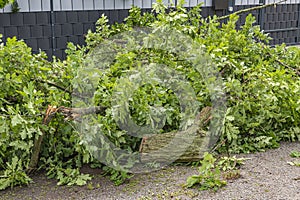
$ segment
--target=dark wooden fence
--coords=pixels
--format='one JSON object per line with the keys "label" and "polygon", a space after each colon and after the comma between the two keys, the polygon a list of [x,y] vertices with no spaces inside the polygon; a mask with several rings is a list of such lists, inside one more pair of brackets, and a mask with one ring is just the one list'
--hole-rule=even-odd
{"label": "dark wooden fence", "polygon": [[[23,39],[31,47],[33,52],[44,51],[48,54],[50,59],[53,55],[64,60],[65,56],[64,50],[66,49],[67,42],[72,42],[76,44],[83,45],[84,43],[84,34],[90,29],[95,31],[95,23],[99,17],[103,14],[107,15],[111,23],[118,22],[122,22],[124,18],[128,16],[128,9],[115,9],[113,10],[100,10],[70,11],[50,11],[30,12],[8,13],[0,13],[0,34],[2,34],[4,40],[9,37],[17,36],[18,39]],[[294,4],[281,4],[274,7],[269,7],[262,10],[258,10],[252,11],[252,14],[256,16],[257,22],[265,32],[269,33],[275,39],[271,41],[271,45],[283,43],[290,45],[300,44],[300,3]],[[207,16],[216,14],[220,16],[223,15],[228,14],[228,10],[216,10],[211,6],[209,7],[203,7],[201,14],[205,17]],[[235,5],[233,8],[235,11],[252,7],[253,5]],[[243,25],[247,13],[241,15],[238,25]],[[148,9],[143,9],[144,12],[150,11],[149,7]],[[260,0],[260,3],[265,3],[265,0]]]}

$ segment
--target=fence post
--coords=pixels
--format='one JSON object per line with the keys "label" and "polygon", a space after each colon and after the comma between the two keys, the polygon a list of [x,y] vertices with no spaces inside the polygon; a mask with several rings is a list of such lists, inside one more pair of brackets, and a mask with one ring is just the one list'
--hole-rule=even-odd
{"label": "fence post", "polygon": [[56,50],[56,46],[55,31],[55,20],[54,9],[54,5],[53,0],[50,0],[50,18],[51,34],[51,38],[52,42],[50,43],[52,43],[51,48],[52,56],[53,56]]}
{"label": "fence post", "polygon": [[298,44],[299,46],[300,42],[300,3],[298,3],[298,16],[297,27],[297,31],[296,44]]}

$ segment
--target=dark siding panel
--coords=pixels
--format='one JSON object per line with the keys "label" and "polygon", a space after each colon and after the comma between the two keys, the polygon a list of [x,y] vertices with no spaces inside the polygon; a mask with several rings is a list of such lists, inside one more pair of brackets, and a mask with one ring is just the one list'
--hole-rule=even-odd
{"label": "dark siding panel", "polygon": [[4,27],[0,27],[0,34],[2,34],[3,36],[4,32]]}
{"label": "dark siding panel", "polygon": [[78,36],[78,44],[80,45],[84,45],[85,43],[84,37],[82,36]]}
{"label": "dark siding panel", "polygon": [[50,23],[50,16],[48,12],[38,12],[40,13],[36,13],[37,17],[37,24],[43,24],[41,25],[48,24]]}
{"label": "dark siding panel", "polygon": [[66,11],[67,17],[67,22],[70,23],[74,23],[78,22],[78,13],[76,12],[68,11],[67,13]]}
{"label": "dark siding panel", "polygon": [[119,10],[119,16],[118,17],[121,22],[123,22],[123,20],[129,16],[129,11],[127,10]]}
{"label": "dark siding panel", "polygon": [[72,24],[68,23],[67,24],[63,24],[61,25],[62,31],[62,36],[69,36],[73,34],[73,29],[72,31],[73,27],[72,29]]}
{"label": "dark siding panel", "polygon": [[64,57],[63,50],[57,50],[53,52],[53,55],[59,58],[63,59]]}
{"label": "dark siding panel", "polygon": [[7,26],[9,26],[11,24],[10,21],[10,14],[4,13],[5,14],[1,14],[0,21],[0,27]]}
{"label": "dark siding panel", "polygon": [[38,25],[34,25],[36,26],[32,26],[31,29],[31,37],[34,38],[39,38],[43,37],[43,27]]}
{"label": "dark siding panel", "polygon": [[52,57],[52,50],[50,49],[46,50],[42,50],[47,54],[49,61]]}
{"label": "dark siding panel", "polygon": [[89,16],[88,12],[83,11],[79,11],[78,14],[78,22],[89,22]]}
{"label": "dark siding panel", "polygon": [[118,22],[119,18],[118,20],[118,11],[116,10],[111,10],[109,16],[110,24],[112,24],[116,22]]}
{"label": "dark siding panel", "polygon": [[83,28],[84,26],[84,34],[87,33],[88,29],[89,30],[95,31],[95,25],[92,23],[88,23],[84,24]]}
{"label": "dark siding panel", "polygon": [[18,31],[19,35],[18,33],[18,38],[27,39],[31,37],[31,36],[30,32],[31,34],[30,27],[28,26],[20,26],[22,27],[18,27]]}
{"label": "dark siding panel", "polygon": [[48,38],[40,38],[42,39],[37,39],[38,45],[39,48],[43,50],[47,50],[51,48],[50,45],[50,39]]}
{"label": "dark siding panel", "polygon": [[21,13],[13,13],[15,14],[11,14],[10,17],[11,17],[10,19],[11,25],[19,26],[23,25],[23,14]]}
{"label": "dark siding panel", "polygon": [[56,38],[56,45],[57,49],[65,49],[67,44],[67,37],[58,37],[60,38]]}
{"label": "dark siding panel", "polygon": [[[18,34],[17,28],[18,27],[13,26],[5,28],[5,32],[4,30],[5,33],[5,37],[11,37],[19,35]],[[17,39],[22,39],[20,38],[19,38]]]}
{"label": "dark siding panel", "polygon": [[78,37],[76,36],[72,36],[68,37],[68,42],[71,42],[75,44],[78,44]]}
{"label": "dark siding panel", "polygon": [[54,32],[55,36],[61,36],[62,32],[62,25],[60,24],[55,24],[54,27]]}
{"label": "dark siding panel", "polygon": [[43,36],[46,37],[51,37],[52,35],[51,26],[50,25],[47,25],[43,26]]}
{"label": "dark siding panel", "polygon": [[100,18],[101,14],[100,15],[99,11],[91,11],[89,12],[88,13],[88,20],[91,22],[95,22]]}
{"label": "dark siding panel", "polygon": [[73,24],[73,34],[76,35],[83,35],[84,31],[83,33],[83,24],[81,23],[76,23],[78,24]]}
{"label": "dark siding panel", "polygon": [[36,15],[37,17],[36,13],[26,13],[22,14],[24,15],[24,24],[27,25],[35,25],[37,23],[36,19]]}
{"label": "dark siding panel", "polygon": [[55,12],[55,23],[67,23],[67,13],[65,12]]}
{"label": "dark siding panel", "polygon": [[37,39],[25,39],[24,41],[26,42],[28,46],[32,48],[33,51],[37,51],[38,49]]}

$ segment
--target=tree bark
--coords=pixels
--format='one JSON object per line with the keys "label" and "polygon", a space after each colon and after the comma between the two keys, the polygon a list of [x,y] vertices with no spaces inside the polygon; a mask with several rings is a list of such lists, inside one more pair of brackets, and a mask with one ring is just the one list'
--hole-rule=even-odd
{"label": "tree bark", "polygon": [[[41,145],[43,140],[43,138],[45,134],[43,130],[41,130],[42,134],[40,135],[35,139],[33,148],[31,157],[27,171],[29,173],[33,172],[37,167],[39,159],[39,154],[41,149]],[[43,121],[44,126],[45,125],[49,125],[48,124],[51,120],[51,119],[56,112],[57,110],[56,108],[49,105],[48,106],[48,107],[45,114]]]}
{"label": "tree bark", "polygon": [[207,145],[208,147],[209,139],[207,136],[207,132],[203,129],[206,124],[210,121],[211,117],[211,107],[205,107],[197,116],[194,122],[194,124],[187,129],[183,131],[178,131],[170,132],[162,134],[158,134],[144,137],[140,145],[141,162],[169,162],[175,159],[176,161],[180,162],[184,162],[199,161],[202,157],[203,153],[209,149],[206,149]]}

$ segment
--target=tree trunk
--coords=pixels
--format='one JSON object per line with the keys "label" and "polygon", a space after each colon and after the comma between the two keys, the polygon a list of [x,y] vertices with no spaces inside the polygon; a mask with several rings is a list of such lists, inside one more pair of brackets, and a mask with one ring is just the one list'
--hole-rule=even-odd
{"label": "tree trunk", "polygon": [[[81,116],[91,114],[95,114],[102,113],[104,112],[106,108],[104,107],[96,106],[98,107],[82,108],[69,108],[62,106],[58,108],[48,105],[43,121],[43,125],[48,125],[51,120],[56,113],[61,113],[65,118],[65,120],[80,120]],[[30,173],[34,171],[37,167],[38,164],[41,147],[45,133],[42,129],[42,134],[40,135],[35,139],[30,161],[28,167],[27,172]]]}
{"label": "tree trunk", "polygon": [[183,162],[199,161],[202,157],[203,153],[208,150],[209,137],[207,137],[207,132],[203,129],[206,124],[210,121],[211,117],[211,107],[204,107],[201,111],[197,116],[195,120],[194,124],[187,129],[183,131],[177,131],[160,134],[152,135],[148,137],[147,136],[143,138],[140,146],[141,162],[170,162],[174,161]]}

